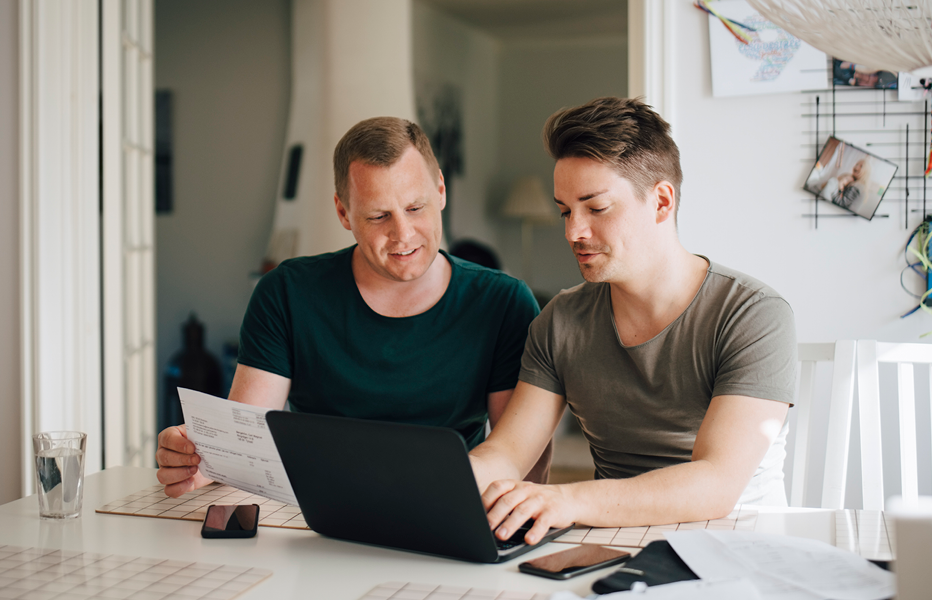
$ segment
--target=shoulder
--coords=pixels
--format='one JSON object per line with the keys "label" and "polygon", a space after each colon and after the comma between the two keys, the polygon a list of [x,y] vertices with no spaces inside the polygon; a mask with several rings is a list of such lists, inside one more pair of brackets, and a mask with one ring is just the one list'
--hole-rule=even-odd
{"label": "shoulder", "polygon": [[276,282],[294,284],[311,283],[319,279],[329,279],[336,273],[341,273],[351,269],[352,252],[355,245],[335,252],[309,256],[298,257],[282,261],[276,268],[264,275],[260,281],[269,283]]}
{"label": "shoulder", "polygon": [[498,294],[530,293],[529,289],[523,281],[498,270],[485,267],[450,255],[441,250],[441,255],[448,260],[452,266],[451,284],[463,289]]}
{"label": "shoulder", "polygon": [[738,271],[710,261],[706,283],[703,287],[703,293],[723,301],[735,301],[752,303],[767,300],[775,300],[783,304],[790,306],[778,292],[768,285],[753,277]]}
{"label": "shoulder", "polygon": [[702,318],[724,323],[753,322],[761,325],[768,320],[785,325],[792,325],[794,318],[792,307],[775,289],[757,279],[743,273],[710,261],[707,278],[700,291],[700,310]]}

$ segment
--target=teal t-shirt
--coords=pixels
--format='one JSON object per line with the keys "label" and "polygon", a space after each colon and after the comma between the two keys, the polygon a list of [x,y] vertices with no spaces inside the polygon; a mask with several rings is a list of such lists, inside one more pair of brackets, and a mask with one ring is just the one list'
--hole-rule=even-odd
{"label": "teal t-shirt", "polygon": [[354,246],[337,252],[287,260],[261,278],[249,302],[240,333],[239,363],[292,379],[289,400],[294,410],[321,414],[448,427],[458,430],[472,448],[484,439],[488,393],[515,388],[529,325],[540,310],[527,285],[507,275],[442,253],[436,260],[448,260],[453,268],[450,283],[443,297],[428,311],[411,317],[393,318],[379,315],[366,304],[357,288],[350,265]]}

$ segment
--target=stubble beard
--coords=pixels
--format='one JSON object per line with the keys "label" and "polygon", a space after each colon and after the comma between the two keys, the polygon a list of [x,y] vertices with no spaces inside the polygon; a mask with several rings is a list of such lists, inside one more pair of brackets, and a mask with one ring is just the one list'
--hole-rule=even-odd
{"label": "stubble beard", "polygon": [[[608,265],[599,266],[589,263],[576,262],[583,278],[588,282],[602,282],[606,280],[606,273]],[[606,261],[610,255],[610,248],[606,246],[587,245],[582,243],[577,242],[572,244],[574,255],[578,252],[598,252]]]}

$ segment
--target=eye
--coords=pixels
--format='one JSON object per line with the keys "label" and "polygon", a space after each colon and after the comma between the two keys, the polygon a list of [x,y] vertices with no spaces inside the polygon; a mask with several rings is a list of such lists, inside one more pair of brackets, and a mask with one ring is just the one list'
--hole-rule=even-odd
{"label": "eye", "polygon": [[590,211],[591,212],[595,214],[598,214],[603,212],[607,209],[605,208],[591,208]]}
{"label": "eye", "polygon": [[383,221],[387,218],[387,214],[383,214],[385,213],[379,215],[371,217],[368,220],[372,222],[378,222]]}
{"label": "eye", "polygon": [[411,207],[407,210],[410,212],[417,212],[423,209],[423,205],[420,205],[418,206]]}
{"label": "eye", "polygon": [[567,219],[569,217],[570,213],[570,211],[564,211],[566,212],[561,211],[560,213],[560,217],[563,219]]}

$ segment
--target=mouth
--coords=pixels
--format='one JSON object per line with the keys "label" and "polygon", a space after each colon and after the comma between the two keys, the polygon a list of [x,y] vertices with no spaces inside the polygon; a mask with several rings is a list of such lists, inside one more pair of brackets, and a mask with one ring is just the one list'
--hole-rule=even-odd
{"label": "mouth", "polygon": [[580,263],[584,263],[589,262],[593,260],[601,254],[599,253],[592,253],[576,252],[577,259]]}
{"label": "mouth", "polygon": [[411,257],[418,251],[418,247],[413,249],[399,252],[393,252],[388,254],[392,257],[399,259],[405,259]]}

